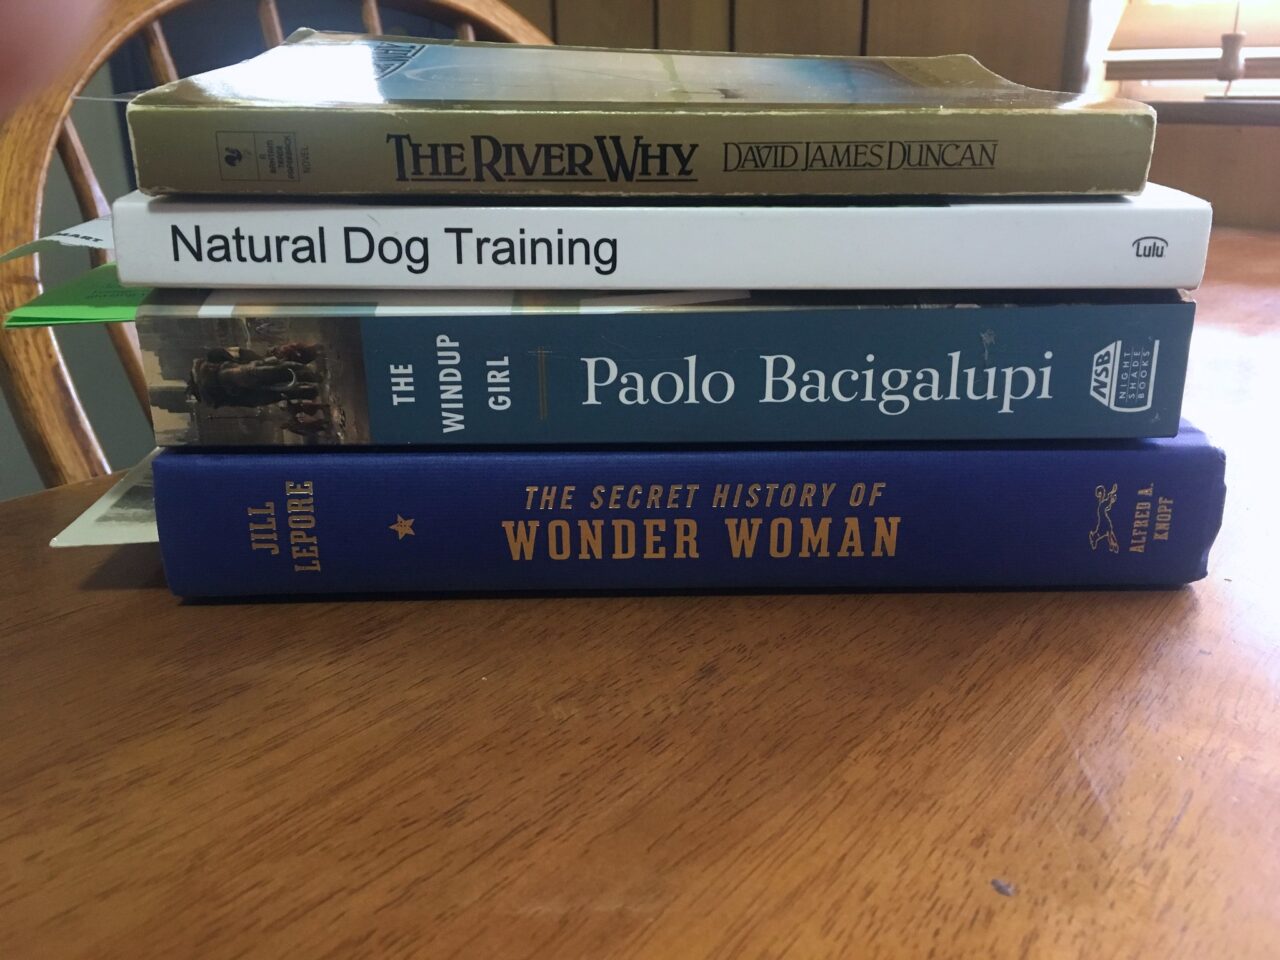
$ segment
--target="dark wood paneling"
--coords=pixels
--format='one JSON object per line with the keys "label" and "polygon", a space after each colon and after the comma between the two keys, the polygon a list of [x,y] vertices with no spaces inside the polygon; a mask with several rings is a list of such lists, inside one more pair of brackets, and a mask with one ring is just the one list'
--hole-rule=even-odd
{"label": "dark wood paneling", "polygon": [[988,68],[1009,79],[1035,87],[1055,89],[1061,85],[1070,0],[868,0],[867,53],[875,55],[929,55],[968,53],[976,57]]}
{"label": "dark wood paneling", "polygon": [[525,17],[543,32],[554,39],[553,32],[553,0],[505,0],[509,6]]}
{"label": "dark wood paneling", "polygon": [[556,42],[561,44],[649,48],[655,46],[654,19],[654,0],[612,0],[606,3],[599,0],[556,0]]}
{"label": "dark wood paneling", "polygon": [[771,0],[734,0],[734,46],[739,51],[849,55],[858,55],[861,46],[862,0],[791,0],[786,4]]}
{"label": "dark wood paneling", "polygon": [[727,50],[731,48],[731,0],[657,0],[658,18],[657,45],[666,49],[701,50]]}
{"label": "dark wood paneling", "polygon": [[1280,225],[1280,126],[1235,126],[1215,124],[1160,123],[1158,127],[1150,179],[1203,197],[1213,203],[1215,224],[1278,229]]}

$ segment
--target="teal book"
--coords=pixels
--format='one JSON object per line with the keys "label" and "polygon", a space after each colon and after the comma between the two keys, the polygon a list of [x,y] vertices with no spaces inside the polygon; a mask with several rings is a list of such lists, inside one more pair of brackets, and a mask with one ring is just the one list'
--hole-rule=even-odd
{"label": "teal book", "polygon": [[211,294],[164,293],[140,307],[137,320],[159,445],[291,445],[560,446],[584,444],[724,444],[890,441],[1127,438],[1173,435],[1178,425],[1195,304],[1177,292],[1093,292],[1076,300],[1057,293],[695,295],[378,294],[348,302],[243,291]]}

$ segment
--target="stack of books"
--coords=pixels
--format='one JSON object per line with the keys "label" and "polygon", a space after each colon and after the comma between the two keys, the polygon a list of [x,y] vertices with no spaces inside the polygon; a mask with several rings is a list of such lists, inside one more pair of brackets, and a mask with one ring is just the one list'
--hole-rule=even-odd
{"label": "stack of books", "polygon": [[1020,88],[966,58],[761,57],[418,41],[303,32],[254,60],[146,92],[128,107],[139,189],[113,208],[120,281],[159,289],[137,312],[161,454],[154,461],[155,505],[169,583],[180,596],[438,591],[1138,586],[1185,584],[1202,576],[1224,504],[1223,455],[1179,418],[1195,304],[1183,293],[1202,277],[1211,215],[1205,202],[1146,182],[1155,123],[1148,107]]}

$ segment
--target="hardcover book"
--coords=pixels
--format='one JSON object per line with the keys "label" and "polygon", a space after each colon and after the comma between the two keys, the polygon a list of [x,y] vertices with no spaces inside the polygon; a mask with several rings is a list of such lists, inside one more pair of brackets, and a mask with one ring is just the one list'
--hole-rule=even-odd
{"label": "hardcover book", "polygon": [[1147,105],[1036,90],[1008,82],[961,55],[925,58],[778,56],[527,46],[333,34],[300,29],[284,43],[246,62],[165,85],[136,97],[127,108],[139,187],[150,193],[790,196],[805,195],[1130,193],[1141,189],[1148,171],[1155,115]]}
{"label": "hardcover book", "polygon": [[112,212],[120,281],[156,287],[235,287],[687,290],[692,289],[944,289],[1151,288],[1195,287],[1203,274],[1211,217],[1207,202],[1153,183],[1133,197],[965,200],[816,205],[473,205],[282,201],[260,202],[150,198],[136,191],[116,201]]}
{"label": "hardcover book", "polygon": [[179,595],[195,597],[334,593],[528,591],[1172,586],[1202,578],[1224,506],[1224,458],[1199,432],[1186,425],[1174,439],[1047,445],[872,446],[774,449],[554,452],[293,451],[224,453],[169,449],[154,460],[155,503],[160,541],[170,587]]}
{"label": "hardcover book", "polygon": [[272,291],[257,299],[250,291],[164,291],[139,307],[137,325],[159,445],[519,445],[732,443],[887,440],[1100,438],[1171,435],[1177,428],[1195,303],[1173,291],[1102,292],[1073,298],[1060,292],[1009,294],[635,294],[386,293],[364,298]]}

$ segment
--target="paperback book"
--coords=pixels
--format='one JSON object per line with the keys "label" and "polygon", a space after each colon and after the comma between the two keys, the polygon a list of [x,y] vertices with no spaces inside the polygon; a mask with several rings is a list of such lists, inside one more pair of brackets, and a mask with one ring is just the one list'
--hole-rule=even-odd
{"label": "paperback book", "polygon": [[1207,202],[1169,188],[1151,185],[1134,197],[1021,200],[1003,198],[793,206],[695,205],[563,205],[445,206],[433,204],[279,201],[259,202],[150,198],[136,191],[118,200],[113,209],[114,240],[121,282],[156,287],[229,287],[687,290],[692,289],[999,289],[1195,287],[1203,274],[1212,215]]}
{"label": "paperback book", "polygon": [[1195,303],[1174,291],[1101,292],[1072,298],[1059,292],[1008,294],[645,294],[641,295],[408,293],[349,300],[318,294],[163,291],[138,307],[137,322],[157,441],[160,445],[467,445],[682,444],[896,440],[1102,438],[1170,435],[1177,430]]}
{"label": "paperback book", "polygon": [[1035,90],[1003,80],[964,55],[925,58],[780,56],[527,46],[333,34],[300,29],[283,44],[245,62],[165,85],[134,98],[127,111],[139,187],[150,193],[521,195],[840,196],[856,195],[1126,193],[1141,189],[1149,167],[1155,112],[1138,103]]}
{"label": "paperback book", "polygon": [[1174,439],[1047,445],[918,445],[761,449],[554,452],[294,451],[219,453],[184,449],[164,451],[154,459],[155,504],[160,542],[170,587],[188,597],[391,592],[563,591],[1174,586],[1202,578],[1224,506],[1224,457],[1200,432],[1186,424]]}

